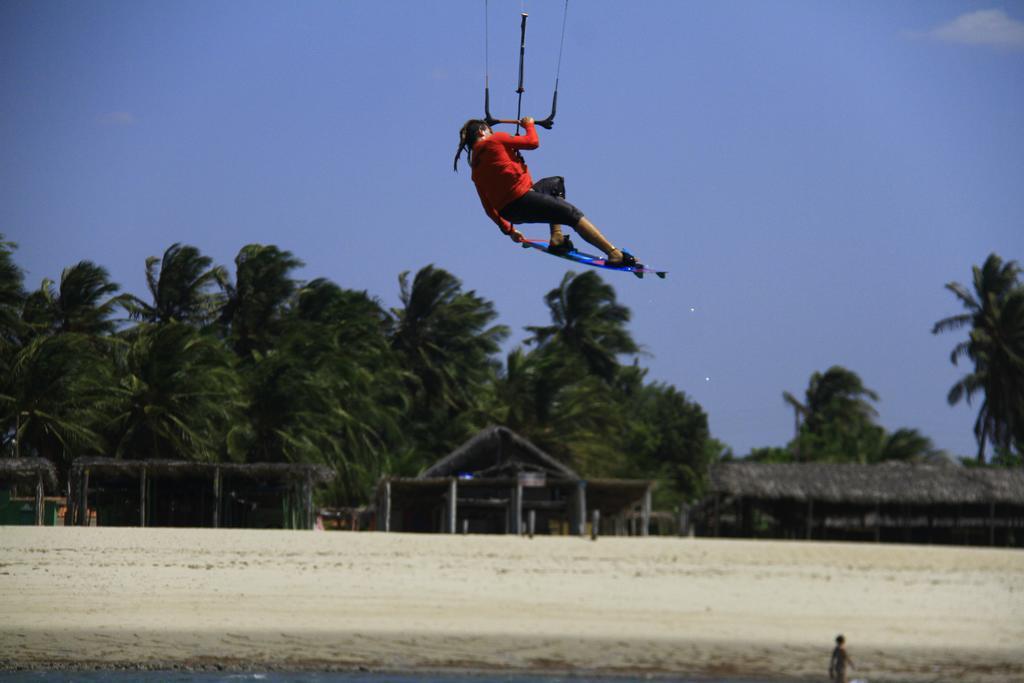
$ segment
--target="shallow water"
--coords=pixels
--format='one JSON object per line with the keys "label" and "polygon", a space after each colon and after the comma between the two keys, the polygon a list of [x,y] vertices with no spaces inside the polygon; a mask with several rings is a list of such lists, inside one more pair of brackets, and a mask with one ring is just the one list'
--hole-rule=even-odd
{"label": "shallow water", "polygon": [[653,681],[668,683],[767,683],[750,679],[695,679],[660,677],[643,677],[536,676],[528,675],[485,675],[350,673],[280,672],[246,672],[242,673],[163,671],[88,671],[84,672],[0,672],[0,683],[260,683],[635,683]]}

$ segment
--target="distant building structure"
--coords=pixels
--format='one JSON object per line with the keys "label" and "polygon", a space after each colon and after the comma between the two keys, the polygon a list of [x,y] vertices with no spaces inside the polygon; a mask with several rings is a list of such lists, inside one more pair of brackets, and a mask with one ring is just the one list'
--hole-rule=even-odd
{"label": "distant building structure", "polygon": [[[0,525],[45,525],[52,526],[57,523],[59,512],[62,508],[63,498],[46,497],[46,492],[55,493],[58,485],[56,471],[52,463],[46,458],[0,458]],[[33,495],[28,497],[15,495],[15,487],[32,490]]]}
{"label": "distant building structure", "polygon": [[508,428],[493,426],[482,431],[415,478],[390,477],[380,480],[377,493],[377,529],[384,531],[443,533],[521,534],[585,534],[599,529],[602,534],[647,536],[651,515],[651,498],[654,482],[645,480],[586,479]]}
{"label": "distant building structure", "polygon": [[266,528],[312,529],[316,519],[313,504],[313,491],[316,486],[330,481],[335,473],[326,466],[309,464],[263,463],[240,464],[158,460],[125,460],[106,458],[81,458],[74,461],[69,476],[68,523],[77,525]]}
{"label": "distant building structure", "polygon": [[1024,468],[969,468],[952,463],[914,464],[895,462],[872,465],[807,463],[803,464],[779,464],[728,462],[711,467],[709,494],[693,512],[698,536],[712,536],[978,545],[1024,547]]}

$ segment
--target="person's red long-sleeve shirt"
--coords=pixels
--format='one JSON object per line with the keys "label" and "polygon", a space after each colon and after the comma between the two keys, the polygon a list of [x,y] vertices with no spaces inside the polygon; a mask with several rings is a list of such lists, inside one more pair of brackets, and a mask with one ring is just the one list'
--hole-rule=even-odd
{"label": "person's red long-sleeve shirt", "polygon": [[503,232],[509,232],[513,227],[498,213],[509,203],[521,197],[532,188],[533,182],[526,165],[514,151],[522,149],[535,149],[540,145],[534,124],[524,125],[525,135],[513,136],[503,132],[496,132],[484,139],[479,140],[473,147],[472,178],[485,211]]}

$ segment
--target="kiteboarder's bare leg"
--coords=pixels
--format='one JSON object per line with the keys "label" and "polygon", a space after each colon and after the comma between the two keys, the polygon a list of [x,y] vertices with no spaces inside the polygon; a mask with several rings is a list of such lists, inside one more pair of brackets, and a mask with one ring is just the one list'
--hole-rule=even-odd
{"label": "kiteboarder's bare leg", "polygon": [[550,224],[550,236],[549,243],[552,247],[556,247],[562,244],[565,238],[562,232],[562,226],[558,224]]}
{"label": "kiteboarder's bare leg", "polygon": [[607,262],[611,264],[623,263],[624,257],[623,252],[612,245],[603,235],[586,217],[581,217],[575,228],[577,232],[585,241],[603,251],[607,256]]}

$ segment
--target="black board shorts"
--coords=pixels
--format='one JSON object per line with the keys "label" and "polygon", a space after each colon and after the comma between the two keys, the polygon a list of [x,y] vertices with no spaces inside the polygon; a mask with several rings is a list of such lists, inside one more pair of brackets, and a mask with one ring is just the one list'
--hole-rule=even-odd
{"label": "black board shorts", "polygon": [[575,228],[584,214],[580,209],[565,200],[564,178],[556,176],[542,179],[534,184],[529,192],[503,207],[499,213],[506,220],[513,224],[534,223],[543,223],[564,225]]}

